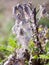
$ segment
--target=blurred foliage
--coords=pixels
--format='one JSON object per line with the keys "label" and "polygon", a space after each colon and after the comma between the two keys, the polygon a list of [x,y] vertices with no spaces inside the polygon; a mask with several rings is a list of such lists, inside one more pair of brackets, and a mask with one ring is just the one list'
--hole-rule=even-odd
{"label": "blurred foliage", "polygon": [[[20,48],[21,46],[22,45],[18,45],[17,42],[15,35],[12,34],[12,30],[11,30],[14,24],[14,22],[15,20],[11,18],[12,19],[9,19],[7,24],[6,25],[4,30],[2,31],[5,31],[7,33],[5,37],[4,37],[0,35],[0,62],[1,62],[10,55],[10,54],[14,52],[15,48]],[[30,40],[28,48],[30,49],[28,50],[32,50],[31,53],[33,54],[34,53],[35,55],[34,54],[33,58],[36,59],[38,58],[36,54],[35,54],[34,51],[38,51],[38,48],[35,48],[35,45],[33,41],[31,40]],[[39,26],[41,24],[45,26],[46,25],[49,29],[49,19],[47,18],[41,18],[40,22],[39,20]],[[49,41],[46,45],[46,48],[47,54],[41,55],[40,56],[41,59],[49,59]],[[4,17],[1,13],[0,16],[0,20],[4,18]],[[28,65],[27,61],[26,60],[26,65]],[[41,29],[38,30],[41,31]],[[47,65],[49,65],[48,63]],[[49,35],[48,36],[49,38]]]}
{"label": "blurred foliage", "polygon": [[46,46],[46,50],[48,54],[49,52],[49,42],[47,42]]}
{"label": "blurred foliage", "polygon": [[1,21],[4,17],[4,16],[1,12],[0,14],[0,19]]}
{"label": "blurred foliage", "polygon": [[31,40],[30,39],[29,44],[28,46],[30,50],[34,50],[33,49],[35,45],[33,41]]}
{"label": "blurred foliage", "polygon": [[39,56],[41,57],[39,58],[44,59],[49,59],[49,55],[43,55],[45,54]]}
{"label": "blurred foliage", "polygon": [[49,18],[44,17],[46,18],[41,18],[39,22],[40,25],[41,23],[44,27],[46,25],[49,29]]}
{"label": "blurred foliage", "polygon": [[48,65],[49,65],[49,63],[45,64]]}

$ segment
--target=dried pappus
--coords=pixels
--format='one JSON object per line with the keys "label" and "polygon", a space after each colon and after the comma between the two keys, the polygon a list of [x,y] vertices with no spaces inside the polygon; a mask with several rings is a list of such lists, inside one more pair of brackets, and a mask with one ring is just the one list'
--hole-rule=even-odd
{"label": "dried pappus", "polygon": [[[16,35],[17,33],[17,39],[20,41],[18,42],[22,44],[22,46],[27,46],[28,43],[32,35],[32,30],[29,22],[26,21],[26,23],[23,19],[22,22],[20,19],[19,25],[17,22],[14,24],[17,24],[13,26],[15,26],[13,29],[15,32]],[[18,25],[20,26],[18,28],[17,25]],[[25,24],[22,23],[25,22]],[[19,22],[19,17],[18,20]]]}

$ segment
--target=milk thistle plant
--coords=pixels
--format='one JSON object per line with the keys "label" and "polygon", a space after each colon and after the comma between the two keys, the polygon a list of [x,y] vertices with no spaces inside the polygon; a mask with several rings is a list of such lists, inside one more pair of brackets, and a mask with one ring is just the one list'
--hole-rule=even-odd
{"label": "milk thistle plant", "polygon": [[8,59],[4,64],[5,65],[46,65],[49,61],[49,57],[48,53],[46,49],[46,45],[48,41],[47,35],[48,31],[48,29],[45,25],[45,27],[42,25],[40,25],[38,24],[39,20],[37,16],[38,12],[37,12],[35,7],[32,7],[34,6],[30,3],[28,4],[19,4],[13,8],[13,15],[16,21],[15,24],[12,29],[13,32],[16,36],[17,42],[18,40],[18,45],[21,45],[21,48],[16,49],[13,55],[10,57]]}

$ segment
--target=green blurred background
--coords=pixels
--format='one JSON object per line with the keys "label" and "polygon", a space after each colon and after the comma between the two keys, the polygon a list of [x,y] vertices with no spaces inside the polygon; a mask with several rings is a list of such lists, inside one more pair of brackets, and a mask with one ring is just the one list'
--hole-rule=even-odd
{"label": "green blurred background", "polygon": [[[17,45],[17,41],[15,35],[12,34],[12,28],[14,24],[15,21],[12,14],[12,7],[18,3],[26,3],[31,2],[36,6],[38,7],[38,5],[43,3],[44,2],[49,0],[0,0],[0,63],[3,62],[3,61],[8,55],[9,57],[9,53],[10,55],[14,50],[16,48],[20,46]],[[49,19],[45,18],[41,19],[39,24],[43,24],[45,26],[46,24],[49,29]]]}

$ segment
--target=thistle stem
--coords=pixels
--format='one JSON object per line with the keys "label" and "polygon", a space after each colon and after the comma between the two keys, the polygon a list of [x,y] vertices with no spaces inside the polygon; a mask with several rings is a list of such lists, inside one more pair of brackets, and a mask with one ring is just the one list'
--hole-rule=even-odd
{"label": "thistle stem", "polygon": [[[34,8],[34,13],[33,11],[34,15],[34,23],[36,28],[36,32],[37,44],[38,49],[39,47],[38,58],[41,53],[42,50],[43,52],[42,48],[40,40],[39,42],[38,31],[38,24],[36,20],[36,8]],[[40,57],[37,62],[37,65],[41,65],[40,61]],[[40,53],[39,54],[39,52],[40,52]]]}

